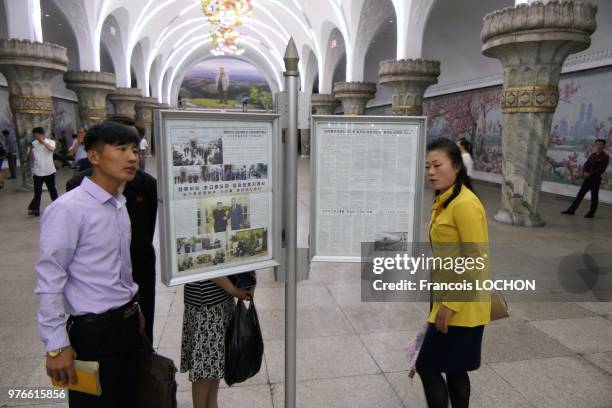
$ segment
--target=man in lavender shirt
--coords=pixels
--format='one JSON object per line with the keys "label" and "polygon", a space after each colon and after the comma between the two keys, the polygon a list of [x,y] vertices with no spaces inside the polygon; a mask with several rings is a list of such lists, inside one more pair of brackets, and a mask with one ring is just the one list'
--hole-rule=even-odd
{"label": "man in lavender shirt", "polygon": [[[126,181],[133,178],[138,166],[138,136],[133,130],[119,124],[105,123],[94,127],[88,133],[85,144],[89,160],[93,166],[91,177],[85,178],[79,187],[63,195],[49,206],[41,218],[40,257],[36,266],[37,278],[36,292],[39,298],[38,323],[41,339],[47,352],[46,367],[48,375],[66,384],[76,382],[74,358],[100,362],[101,397],[72,391],[68,392],[70,407],[112,407],[135,406],[137,382],[138,351],[140,347],[139,330],[145,325],[136,300],[138,285],[133,282],[130,255],[130,222],[125,204],[126,200],[120,190]],[[70,316],[66,324],[65,314]]]}

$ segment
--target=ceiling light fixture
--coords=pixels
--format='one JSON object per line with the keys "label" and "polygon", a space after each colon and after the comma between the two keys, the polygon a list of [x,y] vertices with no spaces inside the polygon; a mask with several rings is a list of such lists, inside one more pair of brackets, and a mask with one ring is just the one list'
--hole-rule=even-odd
{"label": "ceiling light fixture", "polygon": [[201,5],[201,9],[204,15],[208,18],[210,23],[214,25],[233,26],[240,26],[246,18],[250,17],[253,8],[251,0],[202,0]]}
{"label": "ceiling light fixture", "polygon": [[252,0],[201,0],[201,10],[211,25],[218,26],[209,32],[209,38],[214,48],[210,51],[214,56],[223,55],[241,55],[245,51],[241,43],[244,36],[234,28],[242,25],[246,19],[250,17],[253,9]]}

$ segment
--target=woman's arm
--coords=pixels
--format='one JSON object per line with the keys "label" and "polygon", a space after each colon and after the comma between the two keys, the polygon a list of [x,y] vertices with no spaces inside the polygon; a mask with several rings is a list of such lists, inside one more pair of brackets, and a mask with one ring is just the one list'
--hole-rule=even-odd
{"label": "woman's arm", "polygon": [[224,276],[223,277],[215,278],[211,279],[214,283],[223,288],[228,294],[241,300],[250,300],[251,296],[251,292],[241,289],[237,288],[230,280],[228,277]]}

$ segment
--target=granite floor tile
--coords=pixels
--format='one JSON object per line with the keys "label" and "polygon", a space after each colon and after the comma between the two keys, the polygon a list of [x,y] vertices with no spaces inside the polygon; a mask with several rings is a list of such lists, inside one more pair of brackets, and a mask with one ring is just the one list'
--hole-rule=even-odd
{"label": "granite floor tile", "polygon": [[603,370],[607,372],[608,374],[612,375],[612,351],[610,352],[587,354],[583,355],[584,358],[593,364],[599,367]]}
{"label": "granite floor tile", "polygon": [[[301,309],[297,309],[297,338],[303,338],[321,337],[354,334],[354,331],[348,322],[340,308],[334,307],[332,308],[323,308]],[[285,336],[285,317],[284,310],[259,310],[258,315],[264,341],[273,340],[284,340]]]}
{"label": "granite floor tile", "polygon": [[418,332],[417,329],[413,331],[404,331],[364,334],[360,335],[361,338],[369,352],[383,372],[391,372],[406,371],[410,369],[406,351],[407,347],[414,339]]}
{"label": "granite floor tile", "polygon": [[568,348],[555,339],[551,337],[527,323],[515,323],[494,326],[490,325],[485,328],[484,333],[482,351],[482,357],[485,362],[491,362],[534,359],[548,357],[569,355],[574,353]]}
{"label": "granite floor tile", "polygon": [[[373,375],[356,376],[298,382],[296,386],[296,406],[303,408],[370,408],[374,407],[397,408],[403,408],[402,403],[382,374]],[[284,407],[284,387],[281,383],[273,385],[274,407],[279,408]]]}
{"label": "granite floor tile", "polygon": [[533,322],[529,323],[575,352],[580,354],[593,353],[612,351],[612,322],[601,317],[597,317],[570,319],[550,320]]}
{"label": "granite floor tile", "polygon": [[531,403],[538,408],[602,408],[609,407],[612,400],[612,377],[578,357],[572,356],[566,356],[529,360],[494,363],[490,364],[493,370],[526,398]]}
{"label": "granite floor tile", "polygon": [[[297,342],[297,381],[380,373],[380,371],[357,336],[340,336],[300,339]],[[283,341],[268,341],[265,345],[265,356],[271,383],[284,382],[284,367],[285,349]]]}

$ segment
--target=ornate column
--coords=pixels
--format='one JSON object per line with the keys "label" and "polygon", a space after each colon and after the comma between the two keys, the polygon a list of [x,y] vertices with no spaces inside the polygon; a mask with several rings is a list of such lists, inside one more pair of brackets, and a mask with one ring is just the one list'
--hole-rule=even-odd
{"label": "ornate column", "polygon": [[113,105],[115,110],[115,114],[129,117],[135,120],[135,106],[137,102],[141,101],[142,97],[142,93],[140,89],[136,88],[125,88],[119,87],[113,92],[108,94],[107,98]]}
{"label": "ornate column", "polygon": [[440,74],[440,62],[432,60],[412,59],[405,60],[389,60],[381,61],[379,65],[379,81],[381,85],[391,87],[393,92],[392,101],[392,105],[393,115],[421,116],[423,112],[423,97],[425,92],[428,87],[438,82],[437,78]]}
{"label": "ornate column", "polygon": [[15,133],[18,145],[18,154],[21,165],[22,181],[22,189],[31,189],[31,175],[30,166],[27,157],[27,148],[32,128],[39,126],[43,126],[48,134],[51,129],[52,115],[53,109],[51,95],[51,82],[53,77],[66,71],[68,59],[66,49],[57,45],[45,43],[32,42],[28,40],[6,39],[0,39],[0,71],[5,76],[8,83],[10,107],[14,115]]}
{"label": "ornate column", "polygon": [[545,4],[540,2],[497,11],[485,16],[481,37],[484,44],[482,51],[484,55],[499,59],[504,68],[504,79],[502,99],[503,124],[502,139],[503,162],[502,167],[504,182],[502,187],[501,208],[495,217],[498,222],[523,226],[541,226],[545,224],[538,213],[537,209],[542,181],[542,172],[548,146],[552,120],[559,98],[558,86],[562,64],[568,55],[584,50],[590,46],[590,36],[596,29],[595,15],[597,10],[596,6],[578,1],[552,1]]}
{"label": "ornate column", "polygon": [[363,82],[342,82],[340,83],[335,83],[333,89],[333,93],[336,99],[340,100],[342,103],[344,111],[344,115],[364,115],[365,111],[365,106],[368,100],[374,98],[376,91],[376,84]]}
{"label": "ornate column", "polygon": [[332,94],[311,94],[311,107],[315,108],[316,111],[315,114],[320,115],[333,115],[337,106],[339,102]]}
{"label": "ornate column", "polygon": [[64,81],[67,88],[73,90],[77,95],[79,102],[79,114],[82,126],[89,128],[106,119],[106,98],[109,93],[116,90],[116,82],[115,75],[111,73],[92,71],[68,71],[64,76]]}
{"label": "ornate column", "polygon": [[[140,101],[136,103],[135,107],[136,113],[136,122],[145,128],[145,137],[148,143],[150,149],[151,149],[152,145],[152,136],[153,132],[152,128],[153,124],[153,109],[157,109],[159,105],[157,98],[153,97],[142,97]],[[149,154],[150,150],[147,153]]]}

